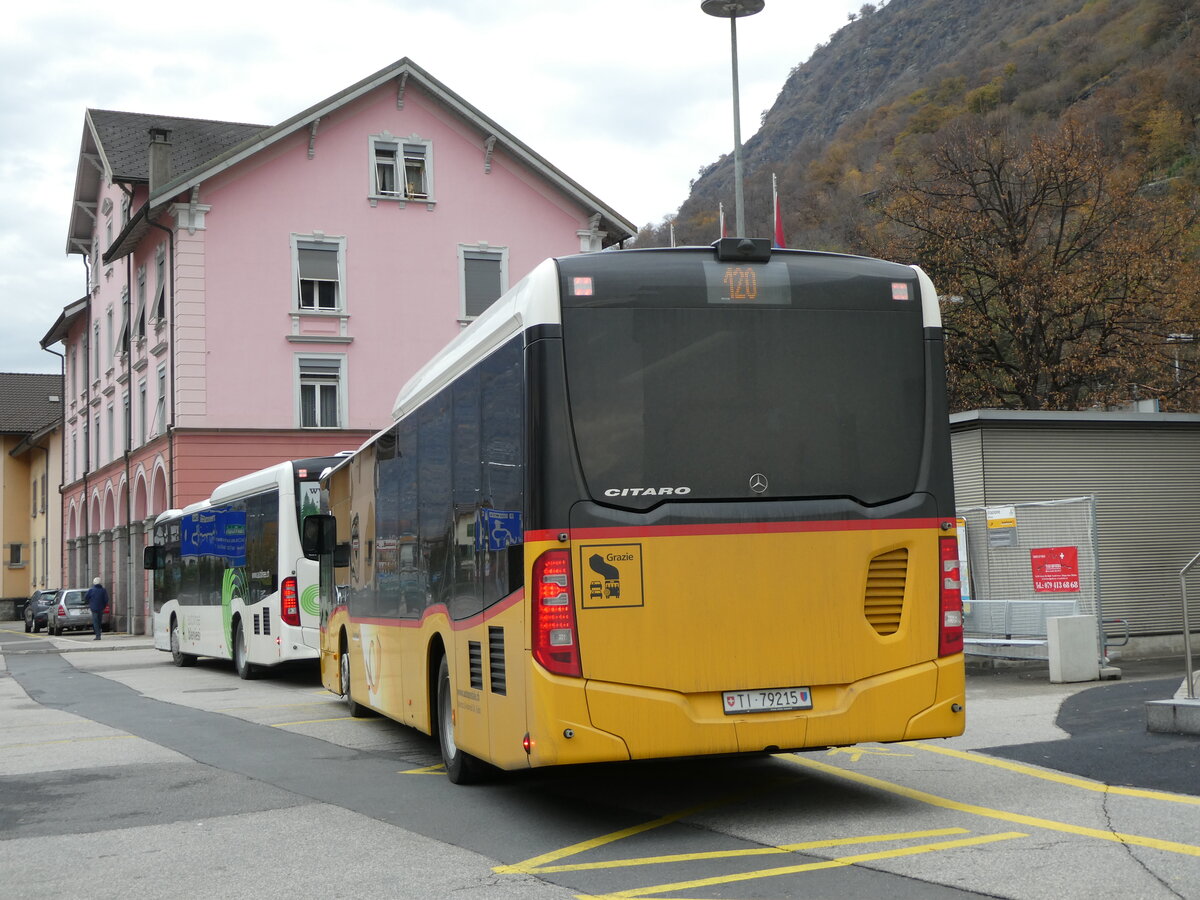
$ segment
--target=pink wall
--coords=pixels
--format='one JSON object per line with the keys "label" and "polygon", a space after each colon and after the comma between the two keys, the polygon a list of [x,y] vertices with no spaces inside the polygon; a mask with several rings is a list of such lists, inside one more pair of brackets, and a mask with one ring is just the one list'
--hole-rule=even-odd
{"label": "pink wall", "polygon": [[[575,205],[501,150],[494,152],[490,174],[484,174],[484,135],[409,81],[401,110],[391,83],[321,119],[311,160],[307,128],[203,185],[199,202],[208,206],[205,231],[191,236],[190,250],[204,253],[181,258],[181,275],[202,279],[204,321],[190,320],[180,308],[180,387],[201,364],[206,398],[178,409],[179,426],[289,428],[294,424],[293,356],[307,352],[347,353],[350,428],[379,428],[387,422],[395,395],[407,378],[459,331],[459,243],[507,246],[510,287],[545,257],[579,252],[578,230],[586,228],[589,211]],[[292,327],[292,235],[316,232],[346,238],[346,306],[350,344],[288,342]],[[369,203],[370,136],[385,132],[402,139],[415,135],[432,142],[433,210],[422,201]],[[180,233],[181,250],[190,243],[187,233]],[[179,284],[181,302],[189,285]],[[204,411],[202,422],[191,413]]]}

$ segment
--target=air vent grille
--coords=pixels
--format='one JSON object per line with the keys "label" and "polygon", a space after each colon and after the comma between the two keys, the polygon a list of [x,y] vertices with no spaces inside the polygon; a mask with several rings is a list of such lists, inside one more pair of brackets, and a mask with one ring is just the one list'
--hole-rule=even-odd
{"label": "air vent grille", "polygon": [[489,626],[489,662],[490,682],[492,694],[506,695],[506,677],[504,647],[504,631],[503,627]]}
{"label": "air vent grille", "polygon": [[871,560],[868,571],[864,599],[864,613],[868,621],[879,635],[890,635],[897,632],[901,624],[907,575],[908,548],[899,548],[877,556]]}
{"label": "air vent grille", "polygon": [[481,642],[474,641],[470,641],[468,645],[469,653],[470,677],[470,688],[477,690],[481,690],[483,686],[482,657]]}

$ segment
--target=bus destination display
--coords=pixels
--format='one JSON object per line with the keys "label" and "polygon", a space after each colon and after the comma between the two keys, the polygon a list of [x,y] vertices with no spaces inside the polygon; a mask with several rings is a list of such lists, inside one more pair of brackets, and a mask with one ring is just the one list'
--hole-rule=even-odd
{"label": "bus destination display", "polygon": [[776,264],[715,262],[705,260],[704,265],[708,304],[762,305],[773,306],[791,305],[791,286],[788,267],[784,264]]}

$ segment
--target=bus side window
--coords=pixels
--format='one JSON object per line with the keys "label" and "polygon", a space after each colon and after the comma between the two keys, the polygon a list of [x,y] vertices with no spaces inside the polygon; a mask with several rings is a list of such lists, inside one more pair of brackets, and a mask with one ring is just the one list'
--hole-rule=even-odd
{"label": "bus side window", "polygon": [[522,350],[518,343],[512,341],[483,362],[481,374],[482,415],[481,444],[483,467],[481,504],[505,523],[503,542],[495,538],[481,542],[485,556],[483,563],[483,604],[485,608],[509,595],[523,577],[522,556],[519,551],[523,542],[524,486],[524,440]]}
{"label": "bus side window", "polygon": [[448,604],[453,579],[451,499],[451,438],[452,434],[450,392],[445,390],[426,403],[419,414],[418,453],[419,477],[419,523],[421,566],[428,580],[426,586],[427,606]]}

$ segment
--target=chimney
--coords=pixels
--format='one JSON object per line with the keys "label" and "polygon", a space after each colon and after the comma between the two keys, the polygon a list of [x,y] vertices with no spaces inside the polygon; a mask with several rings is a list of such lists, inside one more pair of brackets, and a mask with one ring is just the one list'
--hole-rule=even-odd
{"label": "chimney", "polygon": [[150,142],[148,151],[149,189],[151,196],[160,187],[171,180],[171,156],[172,146],[169,140],[171,130],[163,128],[149,128]]}

